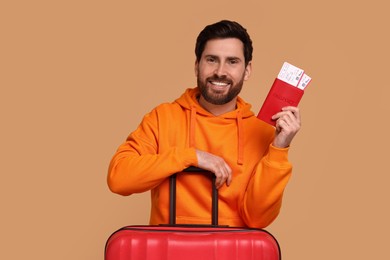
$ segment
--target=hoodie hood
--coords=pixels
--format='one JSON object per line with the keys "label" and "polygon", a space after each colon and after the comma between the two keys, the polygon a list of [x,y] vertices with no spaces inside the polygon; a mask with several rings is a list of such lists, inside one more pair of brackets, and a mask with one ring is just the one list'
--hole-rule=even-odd
{"label": "hoodie hood", "polygon": [[[204,117],[217,117],[212,114],[206,110],[199,104],[197,99],[200,94],[199,88],[195,87],[197,88],[187,89],[184,94],[175,101],[177,103],[182,107],[190,111],[190,127],[189,131],[190,143],[190,147],[196,147],[195,139],[196,119],[197,115]],[[255,114],[251,110],[251,105],[247,103],[239,97],[237,97],[237,101],[236,110],[223,114],[218,117],[228,120],[234,120],[236,121],[238,137],[237,145],[238,153],[237,163],[242,165],[244,157],[244,129],[243,120],[247,118],[251,117]]]}

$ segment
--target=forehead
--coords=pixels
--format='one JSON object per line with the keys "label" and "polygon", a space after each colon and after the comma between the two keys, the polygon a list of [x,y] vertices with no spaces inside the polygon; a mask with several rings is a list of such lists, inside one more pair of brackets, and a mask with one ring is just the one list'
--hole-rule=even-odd
{"label": "forehead", "polygon": [[243,44],[240,39],[234,38],[227,38],[223,39],[214,39],[207,41],[202,56],[206,56],[211,55],[221,57],[235,57],[239,58],[244,59],[244,48]]}

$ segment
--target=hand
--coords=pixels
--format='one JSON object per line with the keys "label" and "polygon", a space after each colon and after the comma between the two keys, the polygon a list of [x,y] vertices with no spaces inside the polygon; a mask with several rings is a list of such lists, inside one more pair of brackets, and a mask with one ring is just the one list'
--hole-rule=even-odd
{"label": "hand", "polygon": [[219,189],[226,181],[226,185],[229,186],[232,180],[232,171],[228,164],[220,157],[203,151],[197,150],[196,151],[198,162],[198,167],[209,171],[215,174],[216,178],[216,188]]}
{"label": "hand", "polygon": [[300,129],[301,125],[301,121],[299,109],[296,107],[289,106],[282,108],[282,111],[272,116],[272,120],[276,120],[276,128],[275,137],[273,143],[274,147],[284,148],[288,147],[292,141],[294,137]]}

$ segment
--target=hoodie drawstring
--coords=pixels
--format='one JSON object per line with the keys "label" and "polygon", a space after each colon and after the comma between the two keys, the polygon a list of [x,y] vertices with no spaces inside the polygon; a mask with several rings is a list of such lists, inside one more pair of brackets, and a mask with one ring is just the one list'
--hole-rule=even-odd
{"label": "hoodie drawstring", "polygon": [[196,110],[196,106],[192,105],[191,108],[190,124],[189,139],[189,146],[191,147],[195,147],[195,135],[196,119],[196,115],[197,111]]}
{"label": "hoodie drawstring", "polygon": [[242,165],[244,160],[244,140],[243,142],[244,136],[243,129],[242,114],[241,110],[238,110],[237,115],[237,119],[238,137],[238,158],[237,163],[240,165]]}

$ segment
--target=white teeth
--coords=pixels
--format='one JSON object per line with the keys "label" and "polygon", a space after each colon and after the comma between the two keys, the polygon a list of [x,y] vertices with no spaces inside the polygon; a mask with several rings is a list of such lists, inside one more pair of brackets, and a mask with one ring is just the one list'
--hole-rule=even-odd
{"label": "white teeth", "polygon": [[211,82],[213,85],[224,86],[230,85],[228,83],[222,82],[216,82],[215,81]]}

